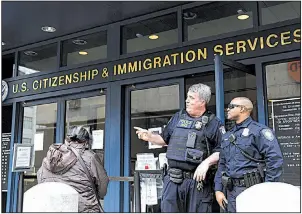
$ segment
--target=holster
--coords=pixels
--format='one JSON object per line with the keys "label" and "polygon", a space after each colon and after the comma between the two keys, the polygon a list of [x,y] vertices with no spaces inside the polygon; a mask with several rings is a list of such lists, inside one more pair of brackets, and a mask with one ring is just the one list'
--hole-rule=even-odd
{"label": "holster", "polygon": [[169,168],[168,173],[169,176],[171,181],[178,184],[182,183],[184,178],[183,177],[183,171],[181,169],[173,168]]}
{"label": "holster", "polygon": [[224,174],[223,173],[221,180],[222,178],[222,183],[224,187],[228,189],[230,191],[234,190],[233,189],[233,184],[232,179]]}

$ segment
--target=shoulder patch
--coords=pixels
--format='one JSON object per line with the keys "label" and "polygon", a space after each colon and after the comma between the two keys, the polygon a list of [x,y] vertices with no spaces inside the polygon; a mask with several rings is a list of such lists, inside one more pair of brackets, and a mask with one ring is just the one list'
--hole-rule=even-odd
{"label": "shoulder patch", "polygon": [[223,127],[222,125],[219,129],[222,135],[223,133],[223,136],[226,132],[224,125]]}
{"label": "shoulder patch", "polygon": [[274,136],[271,130],[269,129],[264,129],[262,130],[261,131],[261,132],[265,138],[266,139],[270,141],[273,141],[274,140]]}

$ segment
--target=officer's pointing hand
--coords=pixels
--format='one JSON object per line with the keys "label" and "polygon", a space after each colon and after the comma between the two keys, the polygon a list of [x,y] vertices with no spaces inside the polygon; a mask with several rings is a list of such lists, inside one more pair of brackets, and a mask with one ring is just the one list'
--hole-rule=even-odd
{"label": "officer's pointing hand", "polygon": [[203,161],[197,168],[195,171],[193,178],[194,179],[197,181],[200,181],[205,180],[206,176],[206,174],[209,168],[209,164],[205,161]]}
{"label": "officer's pointing hand", "polygon": [[223,203],[228,204],[228,202],[223,192],[219,191],[216,191],[215,193],[216,199],[220,207],[224,210],[226,209],[226,205],[223,205],[225,204]]}
{"label": "officer's pointing hand", "polygon": [[150,135],[151,137],[152,132],[149,131],[145,129],[143,129],[139,127],[135,127],[133,128],[137,130],[136,133],[137,134],[139,139],[141,139],[145,141],[149,141]]}

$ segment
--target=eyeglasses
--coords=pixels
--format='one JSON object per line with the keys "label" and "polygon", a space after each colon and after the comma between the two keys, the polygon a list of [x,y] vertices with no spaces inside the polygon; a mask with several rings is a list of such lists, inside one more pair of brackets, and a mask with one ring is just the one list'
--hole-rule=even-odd
{"label": "eyeglasses", "polygon": [[242,105],[233,104],[229,104],[228,107],[228,109],[232,109],[236,107],[246,107]]}

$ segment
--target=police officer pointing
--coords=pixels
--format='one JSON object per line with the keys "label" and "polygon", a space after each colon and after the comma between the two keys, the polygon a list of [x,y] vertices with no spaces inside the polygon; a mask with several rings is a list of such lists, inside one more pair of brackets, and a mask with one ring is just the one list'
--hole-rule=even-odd
{"label": "police officer pointing", "polygon": [[236,197],[247,188],[258,183],[278,181],[282,173],[283,157],[277,140],[272,131],[266,126],[256,122],[251,119],[250,115],[253,109],[253,104],[247,97],[237,97],[232,100],[227,109],[227,118],[236,122],[235,126],[222,137],[220,157],[218,168],[215,178],[215,191],[216,199],[220,206],[221,207],[229,212],[236,212]]}
{"label": "police officer pointing", "polygon": [[211,178],[210,167],[218,162],[220,149],[221,133],[219,129],[224,130],[224,128],[216,116],[206,109],[206,104],[210,102],[211,90],[207,85],[201,84],[195,84],[189,88],[186,101],[186,110],[181,110],[172,117],[161,135],[157,135],[138,127],[134,127],[139,138],[145,141],[149,141],[155,144],[164,146],[168,145],[166,156],[168,160],[169,168],[164,179],[164,186],[162,192],[162,197],[161,212],[211,212],[212,207],[213,195],[211,184],[213,184],[213,177]]}

